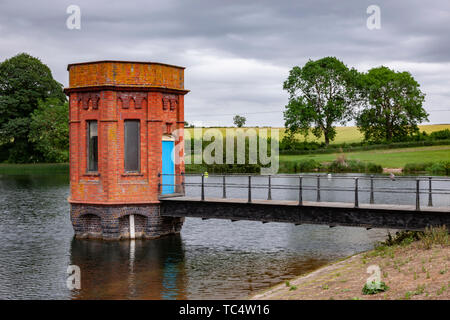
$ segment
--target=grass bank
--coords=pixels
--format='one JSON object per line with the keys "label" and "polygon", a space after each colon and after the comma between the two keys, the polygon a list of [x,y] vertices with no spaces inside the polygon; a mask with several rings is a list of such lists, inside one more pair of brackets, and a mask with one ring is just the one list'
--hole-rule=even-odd
{"label": "grass bank", "polygon": [[[282,299],[305,300],[337,299],[352,300],[412,300],[439,299],[446,300],[450,299],[450,279],[449,275],[450,249],[448,230],[444,227],[427,230],[425,233],[405,232],[399,234],[396,239],[377,245],[374,250],[356,255],[321,268],[313,272],[278,285],[251,297],[253,299]],[[375,290],[369,293],[363,289],[370,274],[369,270],[379,270],[380,279],[384,290]]]}
{"label": "grass bank", "polygon": [[50,163],[28,164],[0,164],[0,174],[10,174],[14,175],[33,174],[54,174],[69,173],[69,163],[58,163],[54,164]]}

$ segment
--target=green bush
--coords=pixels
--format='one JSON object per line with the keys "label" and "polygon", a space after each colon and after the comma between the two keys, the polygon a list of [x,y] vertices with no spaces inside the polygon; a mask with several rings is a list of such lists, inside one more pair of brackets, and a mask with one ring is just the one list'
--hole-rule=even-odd
{"label": "green bush", "polygon": [[316,171],[327,172],[343,172],[366,173],[381,173],[383,169],[381,165],[370,163],[363,162],[356,160],[345,160],[343,161],[338,159],[328,164],[322,164],[312,159],[307,160],[293,161],[286,161],[280,162],[279,171],[281,173],[291,173],[312,172]]}
{"label": "green bush", "polygon": [[427,172],[431,174],[441,174],[450,175],[450,161],[441,161],[440,162],[436,162],[414,163],[409,163],[404,166],[403,171],[405,173],[414,173]]}
{"label": "green bush", "polygon": [[377,293],[386,291],[390,288],[382,281],[379,282],[373,281],[372,282],[368,284],[368,283],[365,284],[362,290],[362,294],[365,295],[370,295],[377,294]]}
{"label": "green bush", "polygon": [[383,171],[383,167],[381,165],[372,163],[367,163],[366,172],[373,173],[382,173]]}
{"label": "green bush", "polygon": [[316,150],[321,148],[325,148],[325,143],[311,142],[304,141],[300,141],[296,139],[291,135],[285,135],[279,144],[279,149],[280,151],[301,150],[307,151]]}
{"label": "green bush", "polygon": [[280,143],[280,154],[287,155],[321,154],[327,154],[339,152],[348,152],[365,151],[385,149],[405,148],[410,147],[435,146],[442,145],[450,145],[450,139],[434,140],[427,139],[429,140],[414,140],[401,142],[383,143],[366,142],[352,143],[332,144],[325,148],[323,147],[306,149],[308,148],[296,149],[282,149]]}
{"label": "green bush", "polygon": [[430,134],[429,137],[432,140],[443,140],[450,139],[450,130],[448,129],[444,129],[446,130],[435,131]]}
{"label": "green bush", "polygon": [[434,164],[431,162],[427,162],[425,163],[409,163],[404,166],[403,171],[405,173],[409,173],[426,172],[428,168],[432,166]]}
{"label": "green bush", "polygon": [[420,239],[424,232],[420,231],[403,230],[401,231],[397,231],[393,237],[389,232],[387,239],[383,242],[379,242],[375,245],[375,249],[379,249],[383,247],[389,246],[402,245],[408,245],[415,241],[421,240]]}
{"label": "green bush", "polygon": [[279,172],[286,173],[293,173],[308,172],[317,171],[320,167],[321,169],[321,164],[318,162],[314,160],[310,159],[306,160],[296,161],[286,161],[280,162]]}
{"label": "green bush", "polygon": [[421,244],[423,248],[427,249],[431,249],[434,245],[447,246],[450,244],[449,231],[446,227],[445,224],[444,226],[438,227],[427,227],[424,232],[420,235]]}
{"label": "green bush", "polygon": [[367,173],[381,173],[383,170],[382,166],[377,164],[371,163],[362,162],[358,160],[347,160],[337,159],[326,166],[326,171],[331,172],[344,172]]}
{"label": "green bush", "polygon": [[244,174],[245,173],[260,173],[261,166],[257,164],[186,164],[185,169],[186,173],[202,173],[206,172],[215,174],[238,173]]}
{"label": "green bush", "polygon": [[445,173],[445,169],[442,163],[440,162],[436,163],[434,163],[428,168],[428,172],[429,171],[434,174]]}
{"label": "green bush", "polygon": [[442,162],[434,163],[429,167],[428,166],[428,171],[433,174],[442,174],[449,175],[450,173],[450,161],[440,161]]}

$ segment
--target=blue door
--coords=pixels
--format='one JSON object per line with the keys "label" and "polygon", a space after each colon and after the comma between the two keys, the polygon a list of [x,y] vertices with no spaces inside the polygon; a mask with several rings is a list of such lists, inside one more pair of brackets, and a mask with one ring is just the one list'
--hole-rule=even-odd
{"label": "blue door", "polygon": [[170,194],[175,192],[175,185],[174,187],[175,177],[174,175],[175,171],[174,160],[172,156],[174,147],[174,141],[162,141],[162,186],[162,194]]}

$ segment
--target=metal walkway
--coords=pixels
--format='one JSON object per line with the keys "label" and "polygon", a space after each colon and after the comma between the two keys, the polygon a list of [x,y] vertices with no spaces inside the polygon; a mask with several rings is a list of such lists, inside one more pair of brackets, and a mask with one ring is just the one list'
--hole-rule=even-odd
{"label": "metal walkway", "polygon": [[[266,176],[267,183],[252,184],[252,180],[256,180],[255,176],[244,176],[248,183],[242,183],[243,175],[213,176],[216,180],[220,179],[222,183],[205,183],[205,175],[193,175],[199,182],[185,182],[184,175],[180,175],[179,193],[172,197],[166,196],[161,199],[161,216],[196,217],[207,219],[228,219],[232,221],[245,220],[268,222],[285,222],[297,224],[325,224],[331,227],[338,226],[354,226],[370,228],[386,228],[416,230],[422,230],[428,226],[450,225],[450,206],[433,206],[433,195],[450,200],[450,190],[441,186],[450,185],[450,179],[446,178],[424,177],[396,177],[395,180],[387,176],[333,176],[333,179],[340,179],[353,180],[353,186],[347,187],[332,188],[321,185],[321,180],[326,179],[328,175],[288,175]],[[375,203],[375,194],[384,192],[397,195],[413,194],[416,202],[410,205],[398,204]],[[354,202],[337,202],[321,201],[321,192],[353,192]],[[293,190],[298,192],[297,200],[274,200],[272,196],[272,190]],[[227,192],[229,188],[245,189],[241,198],[227,198]],[[205,189],[220,188],[222,192],[222,197],[205,197]],[[267,199],[252,199],[252,193],[257,189],[267,189]],[[200,197],[184,196],[186,186],[193,188],[200,188]],[[395,181],[407,181],[412,180],[415,188],[395,187]],[[280,177],[287,178],[295,183],[285,185],[274,184],[273,180]],[[388,180],[394,187],[374,187],[374,181]],[[303,201],[305,190],[315,193],[315,201]],[[361,193],[370,193],[369,203],[360,203],[359,198]],[[303,185],[303,179],[317,179],[315,186]],[[368,187],[361,187],[359,182],[363,180],[369,180]],[[421,205],[420,200],[424,193],[427,199],[426,205]],[[440,187],[432,188],[435,183],[439,182]]]}

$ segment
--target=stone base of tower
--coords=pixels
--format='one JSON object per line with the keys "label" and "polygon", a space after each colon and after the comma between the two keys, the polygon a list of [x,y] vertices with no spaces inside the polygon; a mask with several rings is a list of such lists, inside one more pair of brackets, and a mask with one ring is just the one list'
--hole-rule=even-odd
{"label": "stone base of tower", "polygon": [[78,204],[72,203],[70,211],[71,219],[76,238],[112,240],[130,239],[130,215],[134,216],[134,233],[136,239],[155,239],[167,235],[175,234],[180,232],[185,218],[171,217],[164,217],[160,216],[160,208],[159,204],[132,205],[104,205]]}

